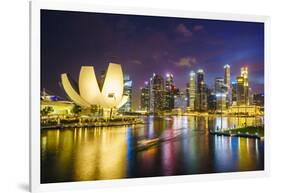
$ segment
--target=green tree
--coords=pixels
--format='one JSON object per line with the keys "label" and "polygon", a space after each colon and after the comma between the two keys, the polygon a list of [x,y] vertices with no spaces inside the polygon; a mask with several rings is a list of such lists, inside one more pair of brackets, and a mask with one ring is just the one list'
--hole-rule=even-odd
{"label": "green tree", "polygon": [[42,110],[41,108],[40,114],[41,112],[41,116],[46,116],[50,114],[50,113],[54,111],[53,107],[49,106],[44,107]]}
{"label": "green tree", "polygon": [[77,116],[78,115],[82,112],[82,108],[80,106],[76,105],[72,108],[71,112],[75,115]]}

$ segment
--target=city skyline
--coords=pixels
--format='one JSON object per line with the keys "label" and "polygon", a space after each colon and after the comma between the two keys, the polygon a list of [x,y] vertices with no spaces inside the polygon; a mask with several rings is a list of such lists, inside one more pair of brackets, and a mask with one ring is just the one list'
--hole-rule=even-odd
{"label": "city skyline", "polygon": [[242,66],[248,66],[250,75],[249,82],[254,93],[263,93],[264,66],[263,43],[264,32],[262,23],[239,22],[196,19],[122,15],[112,14],[101,14],[42,10],[41,15],[42,24],[41,47],[41,89],[46,88],[59,96],[66,97],[58,84],[60,73],[68,72],[73,77],[78,77],[77,73],[82,65],[94,65],[98,74],[104,70],[109,62],[121,63],[124,67],[124,72],[130,76],[133,83],[133,108],[139,107],[140,87],[150,78],[153,72],[163,75],[171,72],[174,76],[174,81],[176,86],[181,89],[185,89],[190,70],[204,69],[207,87],[213,87],[215,77],[224,77],[223,65],[231,64],[231,81],[235,80]]}
{"label": "city skyline", "polygon": [[185,175],[264,170],[264,152],[265,130],[264,82],[264,23],[150,16],[46,10],[41,10],[41,52],[40,57],[41,61],[40,130],[40,183],[70,182]]}
{"label": "city skyline", "polygon": [[189,79],[184,89],[177,88],[174,79],[174,74],[168,73],[164,76],[154,73],[152,77],[147,81],[145,81],[143,87],[139,88],[141,92],[140,97],[140,110],[152,113],[170,112],[174,110],[182,112],[199,112],[218,112],[222,113],[223,111],[230,110],[230,112],[238,106],[247,106],[247,108],[256,108],[252,105],[256,105],[261,102],[255,98],[254,99],[255,94],[264,94],[262,93],[252,93],[251,84],[249,81],[249,75],[248,67],[242,67],[239,75],[236,75],[236,79],[230,83],[231,68],[227,63],[224,67],[224,77],[215,77],[213,86],[209,87],[205,84],[205,73],[203,69],[199,69],[195,72],[190,70]]}

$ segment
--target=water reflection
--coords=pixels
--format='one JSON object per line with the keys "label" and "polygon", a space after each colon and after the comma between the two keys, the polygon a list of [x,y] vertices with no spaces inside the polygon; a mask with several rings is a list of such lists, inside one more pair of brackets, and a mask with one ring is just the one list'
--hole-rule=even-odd
{"label": "water reflection", "polygon": [[[89,129],[81,128],[57,130],[42,130],[41,137],[41,182],[44,183],[87,180],[116,179],[121,178],[135,177],[179,175],[221,172],[229,172],[253,170],[262,170],[264,166],[263,147],[263,141],[252,139],[231,137],[215,136],[209,135],[208,130],[212,127],[223,125],[223,127],[233,127],[240,124],[254,124],[262,123],[262,120],[254,120],[250,118],[237,120],[237,118],[217,117],[210,118],[204,117],[181,116],[173,117],[155,117],[151,116],[146,118],[147,124],[130,127],[95,128]],[[142,151],[137,150],[137,142],[142,139],[151,139],[157,137],[163,139],[160,143],[152,147]]]}
{"label": "water reflection", "polygon": [[209,117],[208,120],[210,129],[211,128],[237,128],[247,126],[254,126],[263,125],[263,118],[261,117],[238,117],[234,116],[230,117],[226,117],[222,116],[223,117]]}

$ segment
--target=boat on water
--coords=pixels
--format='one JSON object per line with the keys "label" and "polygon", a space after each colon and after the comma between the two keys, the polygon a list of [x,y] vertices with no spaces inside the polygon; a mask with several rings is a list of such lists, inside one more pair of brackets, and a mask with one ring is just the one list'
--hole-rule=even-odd
{"label": "boat on water", "polygon": [[175,130],[173,134],[171,135],[164,134],[164,135],[160,137],[160,140],[161,142],[173,140],[180,136],[182,134],[180,130]]}
{"label": "boat on water", "polygon": [[159,141],[160,141],[159,138],[155,138],[151,139],[144,139],[137,142],[137,149],[138,151],[142,151],[147,149],[153,146],[158,145]]}
{"label": "boat on water", "polygon": [[143,139],[138,141],[137,144],[136,148],[139,152],[140,151],[146,150],[154,146],[158,145],[163,142],[174,140],[178,138],[182,133],[181,130],[175,130],[171,133],[164,133],[160,136],[155,138],[147,139]]}

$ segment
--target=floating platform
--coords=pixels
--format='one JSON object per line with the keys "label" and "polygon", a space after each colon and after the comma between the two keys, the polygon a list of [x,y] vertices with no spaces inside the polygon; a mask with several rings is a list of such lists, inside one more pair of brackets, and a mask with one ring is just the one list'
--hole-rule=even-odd
{"label": "floating platform", "polygon": [[233,137],[239,137],[252,138],[261,139],[261,137],[259,135],[255,134],[239,133],[232,133],[224,131],[210,131],[208,132],[212,135],[224,136]]}

